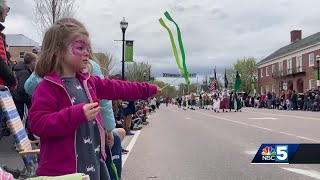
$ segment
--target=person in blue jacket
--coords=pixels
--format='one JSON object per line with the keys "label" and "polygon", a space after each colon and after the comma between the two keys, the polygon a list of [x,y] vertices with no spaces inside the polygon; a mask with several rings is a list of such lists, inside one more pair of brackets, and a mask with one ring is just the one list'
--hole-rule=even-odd
{"label": "person in blue jacket", "polygon": [[[100,111],[104,126],[107,136],[106,135],[107,139],[109,145],[110,146],[106,145],[107,158],[106,162],[109,172],[111,179],[116,179],[116,176],[111,166],[111,160],[110,149],[109,149],[111,146],[111,151],[113,159],[113,161],[117,168],[117,173],[119,178],[121,178],[122,166],[122,154],[121,139],[119,135],[115,129],[115,125],[116,127],[114,115],[112,108],[112,102],[109,100],[100,100],[101,111]],[[27,80],[24,86],[26,92],[30,95],[32,95],[36,87],[42,80],[42,79],[38,77],[35,73],[32,73],[30,77]],[[94,61],[90,60],[91,69],[90,73],[93,75],[98,76],[104,78],[99,65]]]}

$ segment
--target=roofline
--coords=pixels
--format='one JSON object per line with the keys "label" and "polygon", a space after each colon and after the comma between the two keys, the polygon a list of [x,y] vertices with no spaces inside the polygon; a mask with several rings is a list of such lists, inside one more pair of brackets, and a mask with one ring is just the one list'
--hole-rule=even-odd
{"label": "roofline", "polygon": [[296,53],[300,51],[305,50],[312,47],[319,45],[320,45],[320,42],[317,43],[297,50],[296,50],[289,53],[287,53],[283,55],[281,55],[271,59],[264,62],[262,62],[263,60],[258,63],[257,62],[257,66],[259,66],[267,63],[281,58],[289,55],[292,54]]}

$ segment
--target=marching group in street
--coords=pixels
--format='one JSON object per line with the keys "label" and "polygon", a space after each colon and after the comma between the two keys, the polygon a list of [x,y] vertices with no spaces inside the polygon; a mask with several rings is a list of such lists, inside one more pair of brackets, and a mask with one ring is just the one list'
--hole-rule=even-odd
{"label": "marching group in street", "polygon": [[184,110],[188,109],[195,110],[197,105],[200,109],[213,110],[218,113],[219,113],[221,109],[222,112],[229,112],[233,111],[237,112],[241,112],[242,104],[242,96],[241,96],[236,93],[232,92],[228,92],[228,90],[224,89],[221,92],[217,90],[211,93],[201,93],[198,95],[195,93],[191,93],[191,94],[180,97],[177,98],[177,102],[179,109],[181,106]]}

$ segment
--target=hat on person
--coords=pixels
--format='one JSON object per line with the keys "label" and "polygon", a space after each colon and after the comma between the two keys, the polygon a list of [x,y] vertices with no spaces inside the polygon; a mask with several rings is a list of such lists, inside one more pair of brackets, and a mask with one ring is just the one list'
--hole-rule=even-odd
{"label": "hat on person", "polygon": [[35,46],[32,48],[32,52],[36,54],[41,52],[41,48],[39,46]]}

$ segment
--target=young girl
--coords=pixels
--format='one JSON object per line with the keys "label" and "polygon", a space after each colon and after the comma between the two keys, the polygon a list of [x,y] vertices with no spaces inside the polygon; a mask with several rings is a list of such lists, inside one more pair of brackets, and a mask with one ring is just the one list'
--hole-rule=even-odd
{"label": "young girl", "polygon": [[37,86],[33,96],[32,106],[29,112],[31,131],[41,138],[41,145],[40,162],[37,171],[37,175],[42,176],[58,176],[77,172],[89,174],[91,179],[110,179],[106,166],[104,161],[106,157],[105,148],[105,135],[100,114],[99,115],[100,108],[98,103],[99,99],[106,99],[113,100],[122,99],[126,100],[139,99],[146,99],[154,94],[160,89],[155,86],[147,83],[133,83],[104,79],[85,73],[80,73],[89,63],[88,54],[90,45],[88,32],[84,28],[72,23],[67,23],[61,24],[57,23],[48,29],[43,40],[42,53],[36,68],[36,74],[44,80]]}
{"label": "young girl", "polygon": [[[122,169],[121,150],[121,140],[118,135],[125,133],[123,128],[116,128],[116,122],[113,113],[112,106],[112,102],[108,100],[100,100],[100,112],[106,134],[106,151],[108,156],[110,146],[111,148],[112,155],[117,158],[113,158],[113,161],[116,165],[117,169],[118,177],[121,178]],[[101,67],[93,60],[97,58],[93,54],[91,47],[90,49],[89,56],[89,62],[86,71],[90,72],[91,75],[97,76],[104,77],[101,71]],[[33,72],[29,78],[24,85],[25,91],[32,96],[35,88],[42,79],[36,76],[37,75]],[[73,23],[83,28],[86,28],[82,23],[77,20],[73,18],[66,17],[59,20],[55,22],[60,24],[69,23]],[[115,179],[115,174],[111,166],[111,161],[110,157],[107,157],[106,165],[107,165],[111,179]],[[40,54],[40,49],[36,51]]]}

